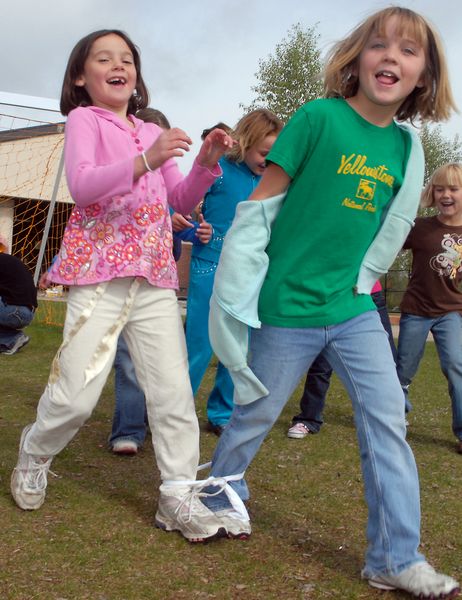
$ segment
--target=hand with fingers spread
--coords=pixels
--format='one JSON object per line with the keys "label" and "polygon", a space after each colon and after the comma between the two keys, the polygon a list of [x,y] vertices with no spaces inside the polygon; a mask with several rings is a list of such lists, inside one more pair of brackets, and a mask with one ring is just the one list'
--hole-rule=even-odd
{"label": "hand with fingers spread", "polygon": [[155,170],[164,164],[168,159],[183,156],[184,152],[188,152],[192,143],[191,138],[182,130],[178,128],[172,128],[163,132],[145,153],[146,160],[151,170]]}
{"label": "hand with fingers spread", "polygon": [[206,137],[202,145],[198,155],[197,160],[200,165],[211,169],[218,161],[222,157],[224,153],[230,150],[236,142],[231,136],[227,134],[224,130],[218,128],[212,130]]}

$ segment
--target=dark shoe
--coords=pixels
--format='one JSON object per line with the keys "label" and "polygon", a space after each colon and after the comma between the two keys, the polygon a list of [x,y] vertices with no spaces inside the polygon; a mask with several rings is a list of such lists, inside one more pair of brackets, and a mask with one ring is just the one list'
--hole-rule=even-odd
{"label": "dark shoe", "polygon": [[458,440],[456,447],[456,452],[460,454],[462,454],[462,440]]}
{"label": "dark shoe", "polygon": [[216,436],[220,437],[225,428],[225,425],[222,425],[214,424],[209,421],[207,423],[207,431],[213,432]]}

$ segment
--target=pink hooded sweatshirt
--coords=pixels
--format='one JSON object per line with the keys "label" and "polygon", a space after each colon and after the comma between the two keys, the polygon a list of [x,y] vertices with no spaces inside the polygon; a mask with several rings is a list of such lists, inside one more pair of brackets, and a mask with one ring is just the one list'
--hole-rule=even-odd
{"label": "pink hooded sweatshirt", "polygon": [[94,284],[121,277],[144,277],[153,285],[166,288],[178,288],[177,268],[172,255],[173,239],[168,205],[178,212],[188,214],[199,202],[221,171],[218,164],[211,171],[195,162],[189,174],[184,178],[173,159],[168,160],[159,168],[140,177],[137,181],[133,181],[134,158],[149,148],[163,131],[157,125],[143,122],[132,115],[128,116],[134,124],[133,129],[111,111],[92,106],[77,108],[70,112],[65,126],[65,169],[68,186],[75,205],[65,230],[61,248],[50,272],[50,281],[67,285]]}

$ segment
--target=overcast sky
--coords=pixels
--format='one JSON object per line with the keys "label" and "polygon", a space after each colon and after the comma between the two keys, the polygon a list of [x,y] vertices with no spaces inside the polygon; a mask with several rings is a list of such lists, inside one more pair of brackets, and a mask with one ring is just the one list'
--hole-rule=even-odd
{"label": "overcast sky", "polygon": [[[195,142],[194,155],[197,150],[202,129],[221,120],[233,126],[242,114],[240,103],[249,104],[254,96],[251,87],[255,85],[259,59],[265,59],[286,36],[292,24],[299,22],[304,26],[318,25],[320,48],[323,54],[367,15],[392,3],[381,0],[321,0],[174,0],[162,3],[155,0],[49,0],[45,3],[29,0],[14,0],[2,14],[2,59],[0,65],[0,91],[59,99],[63,74],[71,49],[80,38],[93,30],[105,28],[117,28],[125,30],[141,51],[143,75],[151,93],[151,105],[165,112],[172,124],[186,130]],[[449,63],[451,82],[458,106],[462,109],[462,78],[461,73],[462,41],[461,28],[462,6],[458,0],[403,0],[398,4],[414,9],[429,18],[439,31],[445,47]],[[458,115],[442,130],[449,137],[462,132],[462,117]],[[0,114],[14,114],[19,110],[0,105]],[[189,157],[179,162],[183,170],[189,166]]]}

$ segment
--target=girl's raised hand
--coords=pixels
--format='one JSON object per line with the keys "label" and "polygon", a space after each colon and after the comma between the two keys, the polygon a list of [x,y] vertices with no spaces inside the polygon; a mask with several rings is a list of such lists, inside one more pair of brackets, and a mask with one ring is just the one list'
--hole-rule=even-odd
{"label": "girl's raised hand", "polygon": [[224,131],[218,128],[216,128],[209,133],[205,139],[202,145],[197,158],[199,165],[212,169],[224,153],[230,150],[235,143],[235,140]]}
{"label": "girl's raised hand", "polygon": [[189,148],[192,143],[191,138],[182,130],[178,128],[173,128],[163,132],[156,140],[153,144],[145,153],[146,159],[150,168],[154,170],[161,166],[170,158],[183,156],[185,152],[189,151]]}

